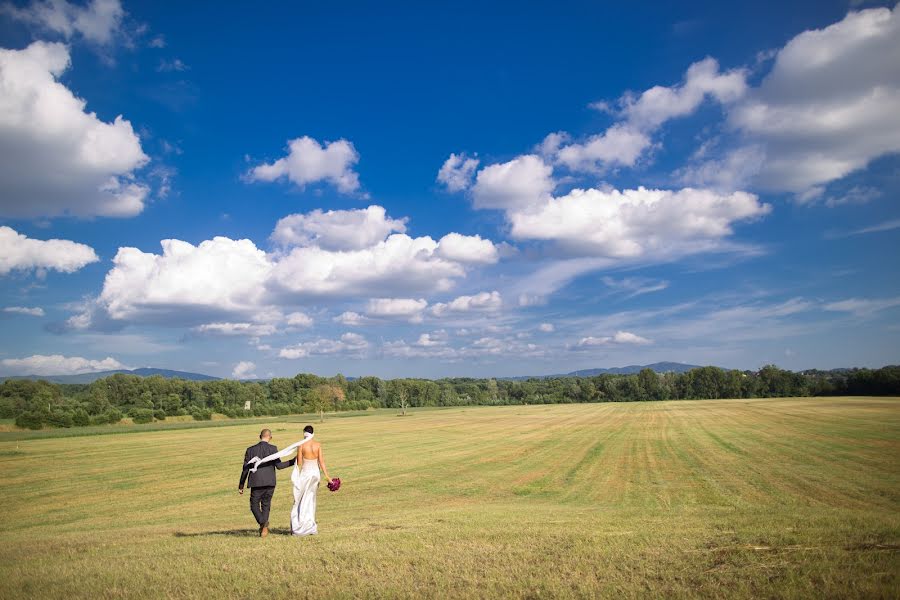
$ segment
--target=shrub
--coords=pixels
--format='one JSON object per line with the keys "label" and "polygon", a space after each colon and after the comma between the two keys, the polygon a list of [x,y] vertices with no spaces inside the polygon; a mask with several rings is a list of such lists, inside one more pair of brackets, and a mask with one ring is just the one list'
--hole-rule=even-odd
{"label": "shrub", "polygon": [[43,425],[43,414],[36,412],[31,411],[20,414],[15,421],[16,426],[36,430],[41,429]]}
{"label": "shrub", "polygon": [[104,413],[105,420],[101,422],[112,424],[118,423],[123,418],[123,414],[120,409],[113,408]]}
{"label": "shrub", "polygon": [[82,408],[78,408],[73,411],[72,416],[73,425],[78,426],[85,426],[90,424],[91,420],[86,410]]}
{"label": "shrub", "polygon": [[167,414],[165,410],[159,409],[158,409],[153,412],[155,419],[162,421],[163,421],[167,418]]}
{"label": "shrub", "polygon": [[144,408],[134,408],[129,411],[134,423],[138,424],[151,423],[154,419],[154,414],[152,409]]}
{"label": "shrub", "polygon": [[212,416],[212,412],[210,409],[200,408],[196,408],[192,413],[193,419],[197,421],[206,421],[211,420]]}
{"label": "shrub", "polygon": [[73,418],[72,413],[62,410],[54,410],[47,419],[48,423],[53,426],[67,428],[73,426]]}

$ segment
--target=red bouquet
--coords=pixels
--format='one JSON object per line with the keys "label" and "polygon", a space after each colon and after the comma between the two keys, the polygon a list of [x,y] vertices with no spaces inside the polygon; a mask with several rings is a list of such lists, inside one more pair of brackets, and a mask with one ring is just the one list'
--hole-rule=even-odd
{"label": "red bouquet", "polygon": [[341,485],[341,481],[340,478],[333,478],[329,483],[328,481],[327,487],[332,493],[338,491]]}

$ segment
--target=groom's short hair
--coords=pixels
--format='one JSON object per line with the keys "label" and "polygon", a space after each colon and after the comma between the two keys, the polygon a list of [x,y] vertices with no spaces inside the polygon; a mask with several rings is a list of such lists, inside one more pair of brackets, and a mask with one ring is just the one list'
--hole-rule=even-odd
{"label": "groom's short hair", "polygon": [[263,429],[262,429],[259,435],[259,438],[262,439],[264,438],[271,437],[271,430],[267,428]]}

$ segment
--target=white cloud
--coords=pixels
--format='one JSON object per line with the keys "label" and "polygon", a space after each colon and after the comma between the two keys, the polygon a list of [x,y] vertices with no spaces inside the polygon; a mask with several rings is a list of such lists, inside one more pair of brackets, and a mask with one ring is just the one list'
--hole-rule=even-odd
{"label": "white cloud", "polygon": [[262,164],[255,167],[247,174],[250,181],[274,181],[284,177],[301,188],[316,182],[327,181],[336,186],[339,191],[350,194],[359,188],[359,178],[353,168],[360,158],[352,143],[344,139],[322,144],[308,135],[288,141],[289,152],[287,156],[269,164]]}
{"label": "white cloud", "polygon": [[841,301],[828,303],[823,308],[828,311],[853,313],[856,316],[869,316],[877,312],[900,306],[900,297],[877,299],[867,299],[853,298]]}
{"label": "white cloud", "polygon": [[251,336],[258,337],[271,335],[277,332],[275,326],[268,324],[240,323],[223,322],[203,324],[192,329],[199,334],[230,336]]}
{"label": "white cloud", "polygon": [[432,306],[431,311],[435,316],[443,316],[449,313],[458,313],[476,311],[496,311],[502,307],[502,298],[498,291],[484,292],[474,295],[470,295],[460,296],[448,303],[437,303]]}
{"label": "white cloud", "polygon": [[412,345],[420,347],[433,347],[446,345],[447,341],[445,332],[436,332],[434,333],[422,333],[417,340]]}
{"label": "white cloud", "polygon": [[[592,136],[583,142],[563,145],[559,134],[552,134],[553,138],[545,141],[544,146],[548,156],[555,155],[555,160],[574,171],[597,171],[616,166],[634,166],[638,160],[652,144],[651,134],[669,120],[693,113],[705,99],[712,98],[723,104],[730,104],[743,96],[746,91],[746,73],[739,69],[720,73],[718,62],[711,58],[706,58],[689,66],[682,85],[670,87],[655,86],[636,96],[628,93],[619,100],[621,121],[612,125],[604,133]],[[553,152],[553,145],[558,146],[558,151]],[[604,103],[603,107],[609,111],[609,105]]]}
{"label": "white cloud", "polygon": [[462,263],[477,264],[495,264],[499,259],[499,253],[498,249],[491,240],[481,238],[479,235],[467,236],[452,232],[444,236],[439,240],[437,254],[446,259]]}
{"label": "white cloud", "polygon": [[388,235],[394,232],[405,233],[407,219],[392,219],[387,216],[384,207],[373,205],[364,209],[352,210],[332,210],[325,212],[319,209],[303,214],[291,214],[279,220],[271,237],[276,242],[284,246],[309,246],[314,245],[327,250],[358,250],[370,247],[385,239]]}
{"label": "white cloud", "polygon": [[39,307],[31,307],[12,306],[8,307],[4,307],[1,311],[8,313],[20,314],[25,315],[38,317],[42,317],[46,314],[43,309]]}
{"label": "white cloud", "polygon": [[825,205],[829,207],[835,207],[845,205],[859,205],[868,203],[882,196],[882,192],[874,188],[861,186],[855,186],[843,193],[832,195],[825,200]]}
{"label": "white cloud", "polygon": [[693,64],[688,68],[683,85],[675,87],[654,86],[635,98],[626,96],[623,100],[622,114],[630,125],[645,131],[652,131],[671,119],[688,115],[694,112],[706,98],[712,98],[723,104],[729,104],[741,98],[747,92],[746,73],[742,68],[720,73],[718,63],[715,59],[708,57]]}
{"label": "white cloud", "polygon": [[287,325],[294,327],[302,327],[304,328],[313,326],[313,319],[308,315],[302,312],[293,312],[287,315]]}
{"label": "white cloud", "polygon": [[403,318],[408,319],[412,322],[421,322],[422,318],[422,313],[426,308],[428,304],[426,300],[422,299],[396,298],[374,298],[368,301],[366,309],[367,315],[375,317],[394,318]]}
{"label": "white cloud", "polygon": [[464,153],[459,154],[451,153],[449,157],[445,162],[440,169],[437,177],[437,181],[444,184],[449,192],[456,192],[466,190],[471,186],[473,177],[479,163],[479,159],[467,157]]}
{"label": "white cloud", "polygon": [[678,180],[687,185],[707,186],[717,190],[729,191],[743,188],[750,183],[759,172],[765,160],[765,151],[761,145],[748,145],[728,151],[720,158],[705,160],[691,163],[676,171],[675,175]]}
{"label": "white cloud", "polygon": [[552,167],[546,164],[538,155],[523,155],[505,163],[489,165],[478,172],[472,192],[474,206],[478,208],[495,209],[510,209],[530,206],[544,201],[549,197],[555,186],[552,176]]}
{"label": "white cloud", "polygon": [[611,127],[603,133],[589,137],[584,143],[576,143],[561,147],[556,155],[557,161],[574,171],[589,171],[600,170],[603,166],[616,165],[633,166],[645,150],[651,146],[651,139],[647,134],[627,125],[618,124]]}
{"label": "white cloud", "polygon": [[580,348],[596,346],[619,345],[647,345],[652,343],[651,340],[627,331],[617,331],[614,335],[598,337],[589,336],[581,338],[576,347]]}
{"label": "white cloud", "polygon": [[205,241],[196,246],[183,241],[171,239],[162,241],[163,254],[159,255],[140,251],[136,248],[121,247],[113,260],[114,266],[106,277],[99,301],[113,319],[151,319],[179,313],[197,312],[206,317],[210,312],[254,314],[257,308],[266,304],[265,285],[273,268],[268,256],[249,240],[232,240],[223,236]]}
{"label": "white cloud", "polygon": [[135,179],[134,172],[148,162],[130,122],[118,115],[111,124],[98,119],[95,113],[85,111],[86,103],[56,80],[70,65],[68,49],[63,44],[35,42],[23,50],[0,49],[0,151],[0,216],[13,217],[93,216],[130,217],[142,212],[149,188]]}
{"label": "white cloud", "polygon": [[549,323],[541,323],[538,327],[538,329],[542,332],[546,333],[550,333],[554,332],[555,328],[553,324]]}
{"label": "white cloud", "polygon": [[861,235],[886,231],[888,231],[900,228],[900,219],[893,219],[876,224],[871,226],[853,230],[845,234],[845,236]]}
{"label": "white cloud", "polygon": [[23,8],[17,8],[11,4],[3,4],[2,11],[17,19],[59,34],[70,40],[78,34],[87,41],[99,45],[109,45],[120,31],[125,13],[118,0],[92,0],[85,5],[79,5],[63,0],[34,0],[31,4]]}
{"label": "white cloud", "polygon": [[793,38],[776,55],[774,66],[759,86],[730,112],[730,122],[755,142],[765,146],[766,158],[755,181],[762,189],[802,193],[816,186],[826,184],[865,166],[873,159],[883,154],[900,150],[900,7],[851,12],[842,20],[823,29],[806,31]]}
{"label": "white cloud", "polygon": [[[266,254],[251,241],[217,237],[195,245],[179,240],[163,240],[161,255],[125,247],[119,249],[97,301],[69,321],[68,327],[82,329],[94,326],[106,319],[110,325],[132,322],[165,322],[171,324],[199,325],[212,323],[273,322],[282,320],[278,306],[291,306],[322,296],[352,298],[444,292],[452,288],[456,280],[465,276],[468,264],[489,262],[496,249],[491,242],[474,235],[444,238],[445,250],[450,246],[453,260],[439,253],[441,245],[429,237],[413,238],[405,234],[393,234],[371,246],[355,250],[329,250],[313,245]],[[329,231],[334,245],[339,243],[337,232]],[[345,316],[356,324],[361,320]]]}
{"label": "white cloud", "polygon": [[648,189],[641,187],[635,190],[620,190],[575,189],[565,196],[549,199],[541,205],[527,210],[507,211],[507,217],[511,224],[511,234],[518,239],[547,240],[581,255],[619,259],[666,259],[720,248],[723,239],[730,235],[734,223],[758,218],[768,213],[771,207],[758,201],[756,196],[742,192],[722,195],[706,190],[687,188],[677,191]]}
{"label": "white cloud", "polygon": [[256,372],[255,374],[256,367],[255,363],[248,361],[239,361],[234,367],[232,373],[232,377],[236,379],[256,379],[257,377]]}
{"label": "white cloud", "polygon": [[30,271],[28,270],[54,270],[66,273],[72,273],[91,263],[100,261],[93,249],[86,245],[61,239],[39,240],[27,237],[6,226],[0,226],[0,276],[7,274],[14,270]]}
{"label": "white cloud", "polygon": [[313,341],[301,343],[283,348],[279,352],[279,357],[289,359],[296,359],[319,355],[344,355],[352,357],[361,357],[369,347],[368,341],[361,335],[354,333],[345,333],[337,340],[323,338]]}
{"label": "white cloud", "polygon": [[80,357],[68,357],[60,355],[33,355],[28,357],[17,359],[3,359],[0,364],[7,373],[21,375],[37,375],[41,376],[64,375],[69,375],[119,369],[128,369],[125,365],[110,357],[100,360],[93,360]]}
{"label": "white cloud", "polygon": [[389,293],[418,293],[448,290],[453,284],[454,280],[465,276],[463,264],[440,257],[437,252],[438,243],[429,237],[412,238],[404,234],[394,234],[370,248],[350,251],[330,251],[315,247],[295,248],[279,260],[272,274],[273,284],[287,293],[303,296],[384,294]]}
{"label": "white cloud", "polygon": [[669,285],[669,281],[648,279],[640,277],[625,277],[619,280],[611,277],[604,277],[600,279],[606,286],[620,292],[624,293],[626,298],[629,298],[666,289]]}
{"label": "white cloud", "polygon": [[333,318],[335,322],[350,326],[358,326],[364,324],[365,318],[361,314],[351,311],[346,311]]}

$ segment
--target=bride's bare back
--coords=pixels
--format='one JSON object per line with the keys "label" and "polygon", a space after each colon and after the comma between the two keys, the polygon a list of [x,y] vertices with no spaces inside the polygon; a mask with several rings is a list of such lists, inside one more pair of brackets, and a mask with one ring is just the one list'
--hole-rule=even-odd
{"label": "bride's bare back", "polygon": [[299,451],[303,459],[311,460],[318,459],[321,449],[321,444],[314,440],[300,446]]}
{"label": "bride's bare back", "polygon": [[326,481],[330,481],[325,463],[321,445],[318,441],[313,440],[302,445],[298,450],[298,458],[301,458],[305,460],[317,460],[320,469],[325,477]]}

